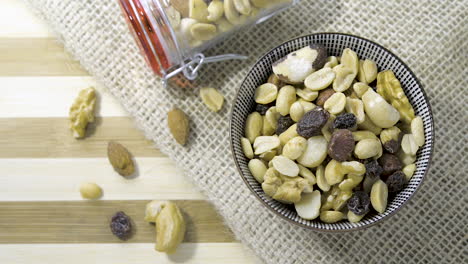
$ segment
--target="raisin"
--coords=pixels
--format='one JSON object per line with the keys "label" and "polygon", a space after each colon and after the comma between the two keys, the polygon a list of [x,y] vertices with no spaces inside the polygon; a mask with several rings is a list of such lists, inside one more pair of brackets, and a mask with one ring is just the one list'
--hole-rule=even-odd
{"label": "raisin", "polygon": [[357,215],[364,215],[370,211],[370,199],[368,194],[362,191],[355,191],[352,197],[348,200],[347,205],[348,209],[352,212]]}
{"label": "raisin", "polygon": [[397,153],[400,148],[401,144],[402,136],[403,138],[403,133],[400,133],[397,140],[392,139],[384,143],[383,146],[386,151],[392,154],[393,154]]}
{"label": "raisin", "polygon": [[255,111],[261,114],[261,115],[265,115],[267,111],[270,107],[269,105],[261,104],[257,104],[256,107]]}
{"label": "raisin", "polygon": [[350,130],[344,129],[339,129],[334,131],[331,137],[328,147],[328,153],[330,157],[340,162],[346,161],[350,158],[355,145],[355,140],[354,142],[353,136]]}
{"label": "raisin", "polygon": [[316,105],[319,106],[323,107],[326,100],[332,96],[335,92],[332,88],[328,88],[328,89],[323,90],[320,92],[316,101]]}
{"label": "raisin", "polygon": [[295,123],[289,115],[285,116],[280,116],[278,120],[276,134],[279,135],[285,131],[291,126]]}
{"label": "raisin", "polygon": [[321,130],[326,123],[330,116],[330,114],[324,109],[320,107],[317,107],[312,110],[304,114],[304,116],[299,121],[297,125],[297,133],[303,137],[307,139],[313,136],[321,135]]}
{"label": "raisin", "polygon": [[131,236],[132,232],[132,226],[130,217],[125,214],[124,212],[120,211],[121,212],[117,212],[112,218],[111,221],[110,226],[112,233],[120,239],[122,240],[126,240]]}
{"label": "raisin", "polygon": [[379,163],[382,167],[383,169],[382,176],[386,176],[390,175],[394,172],[402,169],[402,164],[396,155],[391,154],[387,153],[384,153],[379,159]]}
{"label": "raisin", "polygon": [[364,164],[365,164],[366,170],[366,176],[368,176],[374,178],[379,178],[383,171],[383,169],[376,160],[370,159],[368,160],[366,160]]}
{"label": "raisin", "polygon": [[388,188],[388,192],[391,193],[393,193],[401,191],[404,187],[406,183],[406,181],[405,174],[401,171],[397,171],[395,172],[387,178],[386,182],[385,182]]}
{"label": "raisin", "polygon": [[336,118],[333,123],[333,128],[338,129],[352,129],[356,127],[357,121],[357,120],[354,114],[350,113],[345,113],[338,115],[337,118]]}

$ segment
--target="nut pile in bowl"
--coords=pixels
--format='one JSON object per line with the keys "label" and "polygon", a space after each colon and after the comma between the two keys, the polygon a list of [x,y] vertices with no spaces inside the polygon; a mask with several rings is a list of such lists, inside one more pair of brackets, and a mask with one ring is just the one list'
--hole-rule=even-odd
{"label": "nut pile in bowl", "polygon": [[348,48],[344,49],[340,57],[328,56],[326,48],[320,45],[313,44],[292,52],[272,65],[272,73],[267,82],[256,88],[254,99],[257,104],[254,112],[248,115],[245,124],[245,137],[241,138],[241,145],[245,156],[249,159],[248,167],[252,175],[260,184],[266,195],[282,203],[293,204],[298,215],[305,220],[319,219],[326,223],[335,223],[346,219],[350,222],[359,222],[372,210],[381,213],[386,211],[388,197],[402,191],[415,171],[416,152],[425,142],[423,123],[421,117],[415,115],[413,108],[394,73],[389,70],[379,72],[376,63],[370,60],[360,60],[355,52]]}

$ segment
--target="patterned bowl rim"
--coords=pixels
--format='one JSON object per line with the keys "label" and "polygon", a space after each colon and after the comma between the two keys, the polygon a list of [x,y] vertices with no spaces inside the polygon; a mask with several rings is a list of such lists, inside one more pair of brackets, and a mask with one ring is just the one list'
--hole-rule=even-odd
{"label": "patterned bowl rim", "polygon": [[[429,171],[431,166],[435,142],[435,137],[434,122],[431,105],[427,95],[421,83],[412,70],[401,59],[388,49],[373,41],[356,35],[346,33],[334,32],[319,32],[300,36],[284,42],[271,49],[259,58],[249,70],[237,91],[234,98],[234,103],[232,104],[230,116],[230,128],[229,132],[231,153],[235,163],[237,170],[247,187],[262,204],[279,217],[289,222],[306,229],[327,233],[337,233],[363,230],[380,223],[388,219],[400,211],[403,206],[407,204],[420,188],[424,181]],[[352,37],[368,42],[386,52],[391,56],[395,58],[414,79],[422,94],[424,99],[427,103],[427,108],[430,119],[430,129],[432,133],[431,142],[428,161],[420,182],[406,200],[398,207],[390,213],[374,221],[363,226],[359,226],[343,229],[324,229],[306,225],[293,220],[281,214],[264,201],[249,183],[243,174],[234,150],[233,129],[233,122],[234,110],[238,100],[241,88],[245,85],[246,79],[264,58],[280,47],[304,38],[320,35],[338,35]]]}

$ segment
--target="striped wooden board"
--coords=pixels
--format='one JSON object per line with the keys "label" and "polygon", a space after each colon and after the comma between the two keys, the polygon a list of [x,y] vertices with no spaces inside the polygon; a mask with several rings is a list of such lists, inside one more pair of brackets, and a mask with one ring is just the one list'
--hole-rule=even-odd
{"label": "striped wooden board", "polygon": [[[36,263],[59,264],[68,263],[253,263],[257,260],[242,247],[204,196],[195,189],[169,159],[155,148],[135,127],[132,120],[113,97],[80,67],[55,39],[43,21],[37,19],[21,0],[0,0],[0,242],[0,263]],[[143,222],[145,204],[152,199],[163,200],[174,200],[183,210],[188,226],[184,242],[175,254],[168,256],[154,250],[155,233],[154,226]],[[68,108],[79,90],[91,85],[95,86],[101,95],[96,124],[91,127],[91,136],[85,140],[74,140],[68,129]],[[107,142],[112,139],[121,142],[135,155],[139,170],[138,176],[133,179],[125,179],[116,174],[109,164],[106,155]],[[132,217],[137,230],[135,236],[127,242],[121,242],[111,234],[108,226],[111,215],[120,209]],[[87,181],[95,182],[104,188],[104,198],[98,201],[83,201],[78,190],[80,183]]]}

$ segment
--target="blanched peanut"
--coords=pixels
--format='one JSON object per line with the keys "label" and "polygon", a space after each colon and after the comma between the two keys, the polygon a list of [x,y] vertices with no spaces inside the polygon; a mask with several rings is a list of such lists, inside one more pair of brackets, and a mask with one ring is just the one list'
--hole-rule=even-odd
{"label": "blanched peanut", "polygon": [[359,60],[357,55],[355,52],[348,48],[345,48],[342,53],[341,60],[341,64],[350,69],[354,75],[353,79],[355,78],[358,73],[359,67]]}
{"label": "blanched peanut", "polygon": [[303,105],[304,113],[306,113],[312,110],[316,107],[316,105],[310,102],[304,101],[300,99],[301,100],[297,100],[301,103],[302,107]]}
{"label": "blanched peanut", "polygon": [[251,5],[249,0],[234,0],[234,5],[237,11],[242,14],[245,15],[250,15],[250,14],[252,10]]}
{"label": "blanched peanut", "polygon": [[214,112],[218,112],[222,107],[224,102],[224,96],[217,90],[214,88],[206,87],[200,89],[200,96],[205,105],[212,111]]}
{"label": "blanched peanut", "polygon": [[299,176],[300,176],[309,181],[310,184],[313,185],[317,183],[317,181],[315,175],[307,168],[299,164],[298,163],[299,171]]}
{"label": "blanched peanut", "polygon": [[424,129],[423,124],[422,118],[420,116],[416,116],[411,122],[411,132],[414,138],[414,140],[419,147],[423,146],[425,141]]}
{"label": "blanched peanut", "polygon": [[355,115],[357,124],[363,123],[365,119],[364,107],[363,103],[360,99],[356,99],[348,97],[346,99],[346,104],[345,106],[346,112],[354,114]]}
{"label": "blanched peanut", "polygon": [[195,40],[199,40],[204,41],[212,39],[216,34],[217,33],[217,29],[215,25],[210,24],[206,23],[196,23],[191,27],[190,31],[192,36]]}
{"label": "blanched peanut", "polygon": [[243,151],[244,155],[248,158],[251,159],[255,156],[254,155],[251,143],[250,142],[247,138],[242,137],[241,140],[241,144]]}
{"label": "blanched peanut", "polygon": [[321,131],[326,140],[329,142],[332,136],[332,134],[330,130],[332,127],[333,123],[336,118],[336,116],[332,114],[330,114],[330,116],[323,128],[322,127]]}
{"label": "blanched peanut", "polygon": [[328,67],[329,68],[333,68],[338,65],[338,61],[337,57],[333,56],[329,56],[331,57],[328,57],[326,62],[324,66],[324,68]]}
{"label": "blanched peanut", "polygon": [[189,17],[196,20],[200,22],[209,22],[207,18],[208,16],[208,7],[204,0],[190,0],[188,1],[189,9]]}
{"label": "blanched peanut", "polygon": [[307,139],[307,146],[305,150],[301,156],[297,160],[298,163],[306,167],[311,168],[319,166],[325,159],[327,155],[327,147],[328,143],[323,136],[315,136]]}
{"label": "blanched peanut", "polygon": [[294,124],[281,134],[279,136],[280,141],[282,146],[284,146],[288,141],[297,136],[299,136],[296,130],[297,130],[297,124]]}
{"label": "blanched peanut", "polygon": [[294,87],[289,85],[282,87],[279,91],[276,101],[276,109],[280,114],[284,116],[288,115],[292,104],[296,101],[296,91]]}
{"label": "blanched peanut", "polygon": [[360,159],[366,159],[380,155],[382,152],[382,146],[379,140],[377,139],[363,139],[356,144],[354,151],[355,156]]}
{"label": "blanched peanut", "polygon": [[302,137],[298,136],[293,138],[286,143],[283,148],[282,155],[292,160],[294,160],[298,158],[302,155],[305,150],[307,146],[307,140]]}
{"label": "blanched peanut", "polygon": [[304,109],[302,105],[299,101],[297,101],[292,104],[289,112],[290,116],[293,121],[298,122],[302,118],[305,113]]}
{"label": "blanched peanut", "polygon": [[325,100],[324,109],[326,110],[331,114],[337,115],[343,111],[345,107],[346,103],[346,97],[343,93],[339,92],[337,92],[332,95],[326,102]]}
{"label": "blanched peanut", "polygon": [[347,90],[351,85],[354,80],[355,76],[355,75],[352,70],[346,67],[342,64],[339,65],[333,68],[333,70],[336,74],[335,78],[333,82],[333,89],[337,92],[343,92]]}
{"label": "blanched peanut", "polygon": [[363,130],[367,130],[375,134],[375,135],[379,135],[381,133],[382,129],[373,123],[370,119],[366,113],[363,123],[358,124],[358,128]]}
{"label": "blanched peanut", "polygon": [[101,197],[102,195],[102,189],[97,184],[93,183],[83,183],[80,187],[80,193],[83,198],[88,199],[97,199]]}
{"label": "blanched peanut", "polygon": [[234,25],[241,24],[242,22],[242,20],[241,15],[240,15],[235,7],[234,2],[234,0],[224,0],[224,13],[227,20]]}
{"label": "blanched peanut", "polygon": [[270,83],[266,83],[261,85],[256,89],[254,97],[255,101],[256,102],[260,104],[268,104],[276,100],[278,93],[278,89],[276,85]]}
{"label": "blanched peanut", "polygon": [[412,155],[412,156],[416,155],[416,154],[418,150],[418,146],[415,141],[414,136],[411,134],[405,134],[402,139],[401,144],[401,148],[405,154]]}
{"label": "blanched peanut", "polygon": [[234,26],[234,25],[230,23],[227,19],[223,18],[220,18],[220,19],[216,21],[216,23],[218,31],[222,33],[230,31]]}
{"label": "blanched peanut", "polygon": [[325,192],[329,191],[331,187],[327,182],[325,178],[325,171],[324,166],[321,165],[317,167],[316,173],[317,185],[321,190]]}
{"label": "blanched peanut", "polygon": [[343,180],[345,174],[341,166],[341,163],[335,160],[331,160],[327,165],[325,168],[325,178],[327,182],[329,185],[333,185],[339,183]]}
{"label": "blanched peanut", "polygon": [[347,219],[352,223],[356,223],[362,220],[362,219],[365,215],[366,214],[362,215],[357,215],[352,212],[353,211],[348,211],[347,215]]}
{"label": "blanched peanut", "polygon": [[318,191],[314,191],[311,193],[303,194],[300,201],[294,204],[295,206],[296,211],[301,218],[308,220],[312,220],[318,217],[320,213],[321,201],[321,196],[320,191],[316,190]]}
{"label": "blanched peanut", "polygon": [[296,92],[297,96],[298,96],[304,100],[309,102],[314,100],[318,97],[318,93],[317,91],[313,91],[309,89],[305,88],[303,89],[296,89]]}
{"label": "blanched peanut", "polygon": [[404,170],[402,170],[406,177],[406,181],[408,182],[412,177],[416,169],[416,165],[414,163],[412,164],[407,165],[402,169]]}
{"label": "blanched peanut", "polygon": [[260,136],[255,139],[254,144],[255,154],[258,155],[277,148],[280,144],[280,141],[277,135],[274,136]]}
{"label": "blanched peanut", "polygon": [[399,159],[405,166],[414,163],[416,160],[416,156],[414,155],[408,154],[404,152],[404,151],[400,149],[401,150],[397,152],[397,155]]}
{"label": "blanched peanut", "polygon": [[265,120],[268,121],[269,125],[275,130],[277,129],[277,125],[278,119],[280,116],[280,115],[277,111],[275,106],[271,107],[270,107],[265,114]]}
{"label": "blanched peanut", "polygon": [[327,67],[314,72],[307,77],[304,82],[305,87],[313,91],[318,91],[327,88],[334,80],[336,75],[334,71],[330,68]]}
{"label": "blanched peanut", "polygon": [[343,219],[344,218],[344,214],[342,212],[336,211],[321,211],[320,216],[320,220],[326,223],[335,223]]}
{"label": "blanched peanut", "polygon": [[208,14],[207,18],[208,20],[213,22],[217,21],[223,16],[224,12],[224,5],[222,1],[218,0],[213,0],[208,6],[207,10],[209,14]]}
{"label": "blanched peanut", "polygon": [[367,90],[371,89],[368,85],[362,82],[358,82],[353,84],[353,89],[356,95],[360,98],[367,92]]}
{"label": "blanched peanut", "polygon": [[265,165],[261,160],[257,159],[251,159],[248,164],[248,167],[253,177],[260,183],[262,183],[264,180],[264,176],[267,169]]}
{"label": "blanched peanut", "polygon": [[280,173],[286,176],[293,177],[294,177],[298,176],[299,172],[299,168],[297,164],[293,161],[283,156],[277,156],[272,159],[273,167]]}
{"label": "blanched peanut", "polygon": [[262,131],[263,125],[263,119],[261,115],[257,112],[252,112],[247,118],[245,128],[245,134],[246,138],[248,138],[251,143],[253,143],[256,137],[260,136]]}
{"label": "blanched peanut", "polygon": [[371,203],[373,207],[376,211],[380,213],[384,213],[386,209],[387,205],[388,193],[388,188],[386,184],[381,180],[377,180],[373,185],[371,191],[370,197]]}
{"label": "blanched peanut", "polygon": [[366,113],[372,121],[373,123],[382,128],[389,128],[395,125],[400,119],[400,115],[398,111],[391,105],[387,102],[385,100],[382,96],[375,92],[371,88],[362,96],[362,100],[364,104],[364,108]]}
{"label": "blanched peanut", "polygon": [[354,140],[356,141],[360,141],[364,139],[378,139],[376,135],[373,133],[369,131],[365,130],[361,131],[358,131],[352,132]]}
{"label": "blanched peanut", "polygon": [[270,123],[267,119],[266,116],[263,116],[263,122],[262,135],[265,136],[270,136],[274,134],[275,132],[275,128],[272,127]]}
{"label": "blanched peanut", "polygon": [[260,159],[264,160],[262,161],[270,162],[277,154],[277,150],[271,150],[266,152],[265,152],[259,155]]}
{"label": "blanched peanut", "polygon": [[357,161],[346,161],[341,163],[341,170],[346,174],[350,174],[363,175],[366,171],[365,165]]}
{"label": "blanched peanut", "polygon": [[348,174],[347,179],[344,179],[338,186],[341,190],[346,191],[352,191],[352,189],[359,185],[365,176],[362,173],[361,175],[355,174]]}
{"label": "blanched peanut", "polygon": [[372,82],[376,79],[377,75],[377,66],[375,62],[371,60],[365,59],[367,60],[361,60],[359,63],[359,68],[358,79],[360,82],[367,83],[367,84]]}

